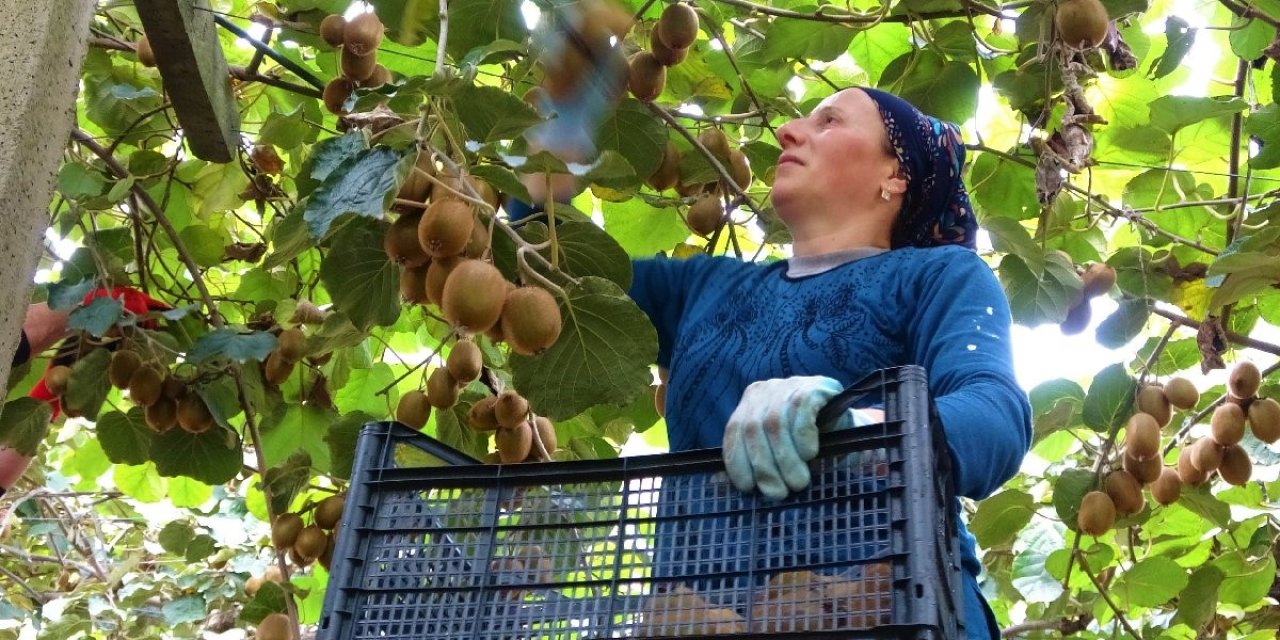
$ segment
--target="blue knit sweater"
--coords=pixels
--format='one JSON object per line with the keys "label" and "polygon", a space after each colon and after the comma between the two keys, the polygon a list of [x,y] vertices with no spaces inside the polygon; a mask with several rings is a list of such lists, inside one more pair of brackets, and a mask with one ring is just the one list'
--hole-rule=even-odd
{"label": "blue knit sweater", "polygon": [[[907,364],[925,366],[953,460],[957,493],[977,500],[989,495],[1016,473],[1032,439],[1030,403],[1014,377],[1009,337],[1010,317],[1007,300],[990,268],[975,253],[958,247],[903,248],[849,262],[815,275],[790,277],[786,260],[769,264],[746,263],[732,258],[637,259],[630,295],[652,320],[659,337],[658,364],[670,369],[665,417],[672,451],[721,446],[724,427],[747,386],[756,380],[801,375],[826,375],[847,385],[877,369]],[[993,638],[975,578],[981,570],[972,536],[961,526],[960,545],[965,573],[966,620],[969,638]]]}

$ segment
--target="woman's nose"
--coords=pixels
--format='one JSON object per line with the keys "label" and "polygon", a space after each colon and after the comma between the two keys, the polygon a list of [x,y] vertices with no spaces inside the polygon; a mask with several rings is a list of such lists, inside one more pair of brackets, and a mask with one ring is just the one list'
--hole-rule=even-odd
{"label": "woman's nose", "polygon": [[800,138],[800,122],[797,120],[791,120],[778,127],[776,136],[780,145],[784,150],[798,142]]}

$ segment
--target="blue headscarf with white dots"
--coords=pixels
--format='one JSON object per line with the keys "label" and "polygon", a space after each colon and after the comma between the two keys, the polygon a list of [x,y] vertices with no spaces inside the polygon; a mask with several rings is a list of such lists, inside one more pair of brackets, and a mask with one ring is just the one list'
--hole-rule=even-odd
{"label": "blue headscarf with white dots", "polygon": [[978,226],[963,181],[965,147],[957,125],[924,114],[902,98],[876,89],[860,87],[876,104],[907,184],[902,207],[892,230],[891,245],[896,248],[905,246],[928,247],[957,244],[974,249]]}

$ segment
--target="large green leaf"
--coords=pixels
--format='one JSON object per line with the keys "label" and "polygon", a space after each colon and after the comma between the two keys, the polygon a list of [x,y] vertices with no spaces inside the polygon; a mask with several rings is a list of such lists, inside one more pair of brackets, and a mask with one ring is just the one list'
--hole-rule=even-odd
{"label": "large green leaf", "polygon": [[655,117],[643,104],[631,99],[625,99],[611,116],[602,123],[598,132],[596,141],[600,151],[615,151],[622,155],[633,168],[637,176],[644,178],[652,174],[659,166],[665,151],[668,134],[667,126]]}
{"label": "large green leaf", "polygon": [[534,411],[555,420],[573,416],[596,404],[627,404],[638,394],[648,390],[653,379],[649,367],[657,355],[656,333],[644,312],[615,284],[602,278],[584,277],[579,284],[565,288],[566,299],[558,300],[564,324],[560,337],[552,347],[535,357],[512,355],[511,362],[515,386],[529,401]]}
{"label": "large green leaf", "polygon": [[217,358],[223,358],[240,362],[251,361],[265,361],[267,357],[277,346],[277,340],[272,334],[262,331],[246,332],[228,328],[223,328],[212,331],[198,338],[187,354],[187,361],[196,364]]}
{"label": "large green leaf", "polygon": [[1096,488],[1094,474],[1091,470],[1079,469],[1066,469],[1053,481],[1053,494],[1052,501],[1056,512],[1063,524],[1073,531],[1077,530],[1077,518],[1080,506],[1084,495]]}
{"label": "large green leaf", "polygon": [[1249,134],[1258,138],[1260,142],[1260,151],[1249,159],[1249,165],[1256,169],[1270,169],[1280,166],[1280,104],[1272,103],[1250,114],[1246,120],[1244,129]]}
{"label": "large green leaf", "polygon": [[1264,549],[1263,553],[1256,556],[1250,556],[1238,550],[1225,553],[1214,561],[1214,566],[1218,568],[1224,576],[1219,595],[1222,602],[1242,606],[1249,606],[1259,602],[1267,595],[1276,575],[1276,559],[1269,549]]}
{"label": "large green leaf", "polygon": [[982,501],[977,512],[970,521],[969,530],[977,538],[979,545],[986,549],[1009,543],[1024,526],[1028,523],[1035,512],[1034,504],[1030,495],[1022,491],[1010,489]]}
{"label": "large green leaf", "polygon": [[[611,235],[593,223],[585,220],[566,220],[557,224],[557,242],[559,249],[558,269],[574,277],[595,276],[610,280],[626,291],[631,285],[632,271],[630,259],[626,252]],[[548,226],[540,222],[532,222],[521,228],[521,235],[533,243],[541,243],[549,239]],[[551,252],[549,248],[541,253],[550,258]]]}
{"label": "large green leaf", "polygon": [[1026,220],[1038,215],[1040,207],[1036,191],[1034,170],[1020,163],[1010,161],[992,153],[979,153],[970,168],[967,184],[974,201],[983,217],[1007,217],[1016,220]]}
{"label": "large green leaf", "polygon": [[[831,61],[847,51],[856,33],[854,30],[843,25],[818,23],[799,20],[778,20],[771,25],[765,36],[764,54],[768,60],[773,60],[781,63],[793,58],[801,58]],[[817,10],[814,5],[795,7],[797,11],[810,12]]]}
{"label": "large green leaf", "polygon": [[136,465],[148,461],[153,432],[146,424],[143,409],[134,406],[126,413],[111,411],[102,414],[97,421],[97,434],[103,450],[112,463]]}
{"label": "large green leaf", "polygon": [[52,409],[49,404],[29,397],[22,397],[6,402],[0,414],[0,446],[10,448],[25,456],[34,456],[49,430],[49,421],[52,414]]}
{"label": "large green leaf", "polygon": [[263,477],[265,484],[270,490],[272,513],[282,513],[287,511],[295,496],[306,487],[312,475],[311,458],[307,452],[301,450],[294,453],[277,465],[273,466],[267,470]]}
{"label": "large green leaf", "polygon": [[331,424],[323,439],[329,448],[331,460],[331,474],[336,477],[346,479],[350,477],[355,459],[356,448],[359,434],[364,425],[377,420],[374,416],[360,412],[354,412],[342,416]]}
{"label": "large green leaf", "polygon": [[1008,255],[1001,260],[998,275],[1009,300],[1014,320],[1020,324],[1031,326],[1047,323],[1059,323],[1064,320],[1071,305],[1077,298],[1083,283],[1067,258],[1055,251],[1044,256],[1043,265],[1039,267],[1015,255]]}
{"label": "large green leaf", "polygon": [[1199,628],[1211,618],[1217,609],[1219,590],[1224,576],[1220,569],[1212,565],[1198,567],[1193,571],[1186,586],[1179,595],[1177,611],[1174,620],[1188,625],[1193,628]]}
{"label": "large green leaf", "polygon": [[1128,372],[1123,364],[1118,363],[1107,366],[1096,375],[1091,383],[1082,408],[1082,418],[1085,424],[1096,431],[1109,432],[1122,426],[1133,413],[1133,400],[1137,382]]}
{"label": "large green leaf", "polygon": [[1208,97],[1168,95],[1162,96],[1151,103],[1151,108],[1150,123],[1170,133],[1175,133],[1182,128],[1206,119],[1240,112],[1249,106],[1243,99],[1228,96],[1222,97]]}
{"label": "large green leaf", "polygon": [[339,410],[345,412],[363,412],[374,415],[388,416],[390,407],[395,407],[398,397],[395,387],[391,386],[384,395],[377,395],[381,389],[389,387],[396,377],[388,364],[379,362],[368,368],[353,370],[346,383],[336,394],[335,402]]}
{"label": "large green leaf", "polygon": [[200,434],[193,434],[181,429],[171,429],[165,433],[157,435],[152,441],[150,457],[155,463],[155,469],[162,476],[174,477],[179,476],[189,477],[210,484],[222,484],[234,478],[239,472],[243,463],[243,454],[239,438],[234,432],[220,428],[215,428]]}
{"label": "large green leaf", "polygon": [[1151,314],[1151,306],[1148,300],[1143,299],[1123,300],[1116,311],[1101,322],[1097,328],[1095,333],[1097,341],[1105,347],[1112,349],[1118,349],[1141,334]]}
{"label": "large green leaf", "polygon": [[383,147],[376,147],[361,152],[344,161],[332,170],[306,201],[303,215],[313,238],[319,240],[327,235],[333,222],[342,215],[351,213],[368,218],[380,219],[393,201],[398,182],[397,166],[407,153]]}
{"label": "large green leaf", "polygon": [[70,415],[79,415],[94,421],[110,390],[111,386],[106,374],[111,355],[106,349],[96,349],[75,363],[68,384],[67,389],[62,398],[63,409]]}
{"label": "large green leaf", "polygon": [[879,83],[879,88],[889,91],[907,100],[925,113],[951,122],[964,122],[975,115],[980,84],[978,76],[968,63],[948,60],[930,50],[917,50],[903,55],[888,65]]}
{"label": "large green leaf", "polygon": [[1115,590],[1122,601],[1132,606],[1156,607],[1167,602],[1187,586],[1189,579],[1186,570],[1166,556],[1153,556],[1141,560],[1122,575]]}
{"label": "large green leaf", "polygon": [[394,323],[400,314],[399,269],[387,256],[383,248],[386,224],[356,217],[348,222],[334,237],[332,250],[325,257],[320,268],[320,278],[332,299],[336,310],[343,312],[357,328],[366,329],[374,325],[386,326]]}
{"label": "large green leaf", "polygon": [[541,118],[527,103],[508,92],[495,87],[480,87],[468,86],[454,95],[455,105],[466,105],[458,109],[457,114],[464,125],[469,138],[482,143],[515,138],[530,126],[541,122]]}
{"label": "large green leaf", "polygon": [[652,206],[639,197],[620,203],[606,202],[602,206],[605,229],[630,257],[651,257],[662,251],[669,251],[689,237],[690,233],[674,207],[660,208]]}

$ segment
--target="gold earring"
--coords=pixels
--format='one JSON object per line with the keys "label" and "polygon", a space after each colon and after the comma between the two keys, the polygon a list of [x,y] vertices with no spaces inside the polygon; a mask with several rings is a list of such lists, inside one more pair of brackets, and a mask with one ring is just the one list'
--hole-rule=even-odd
{"label": "gold earring", "polygon": [[882,188],[881,193],[881,199],[885,201],[889,201],[891,199],[891,195],[887,189]]}

